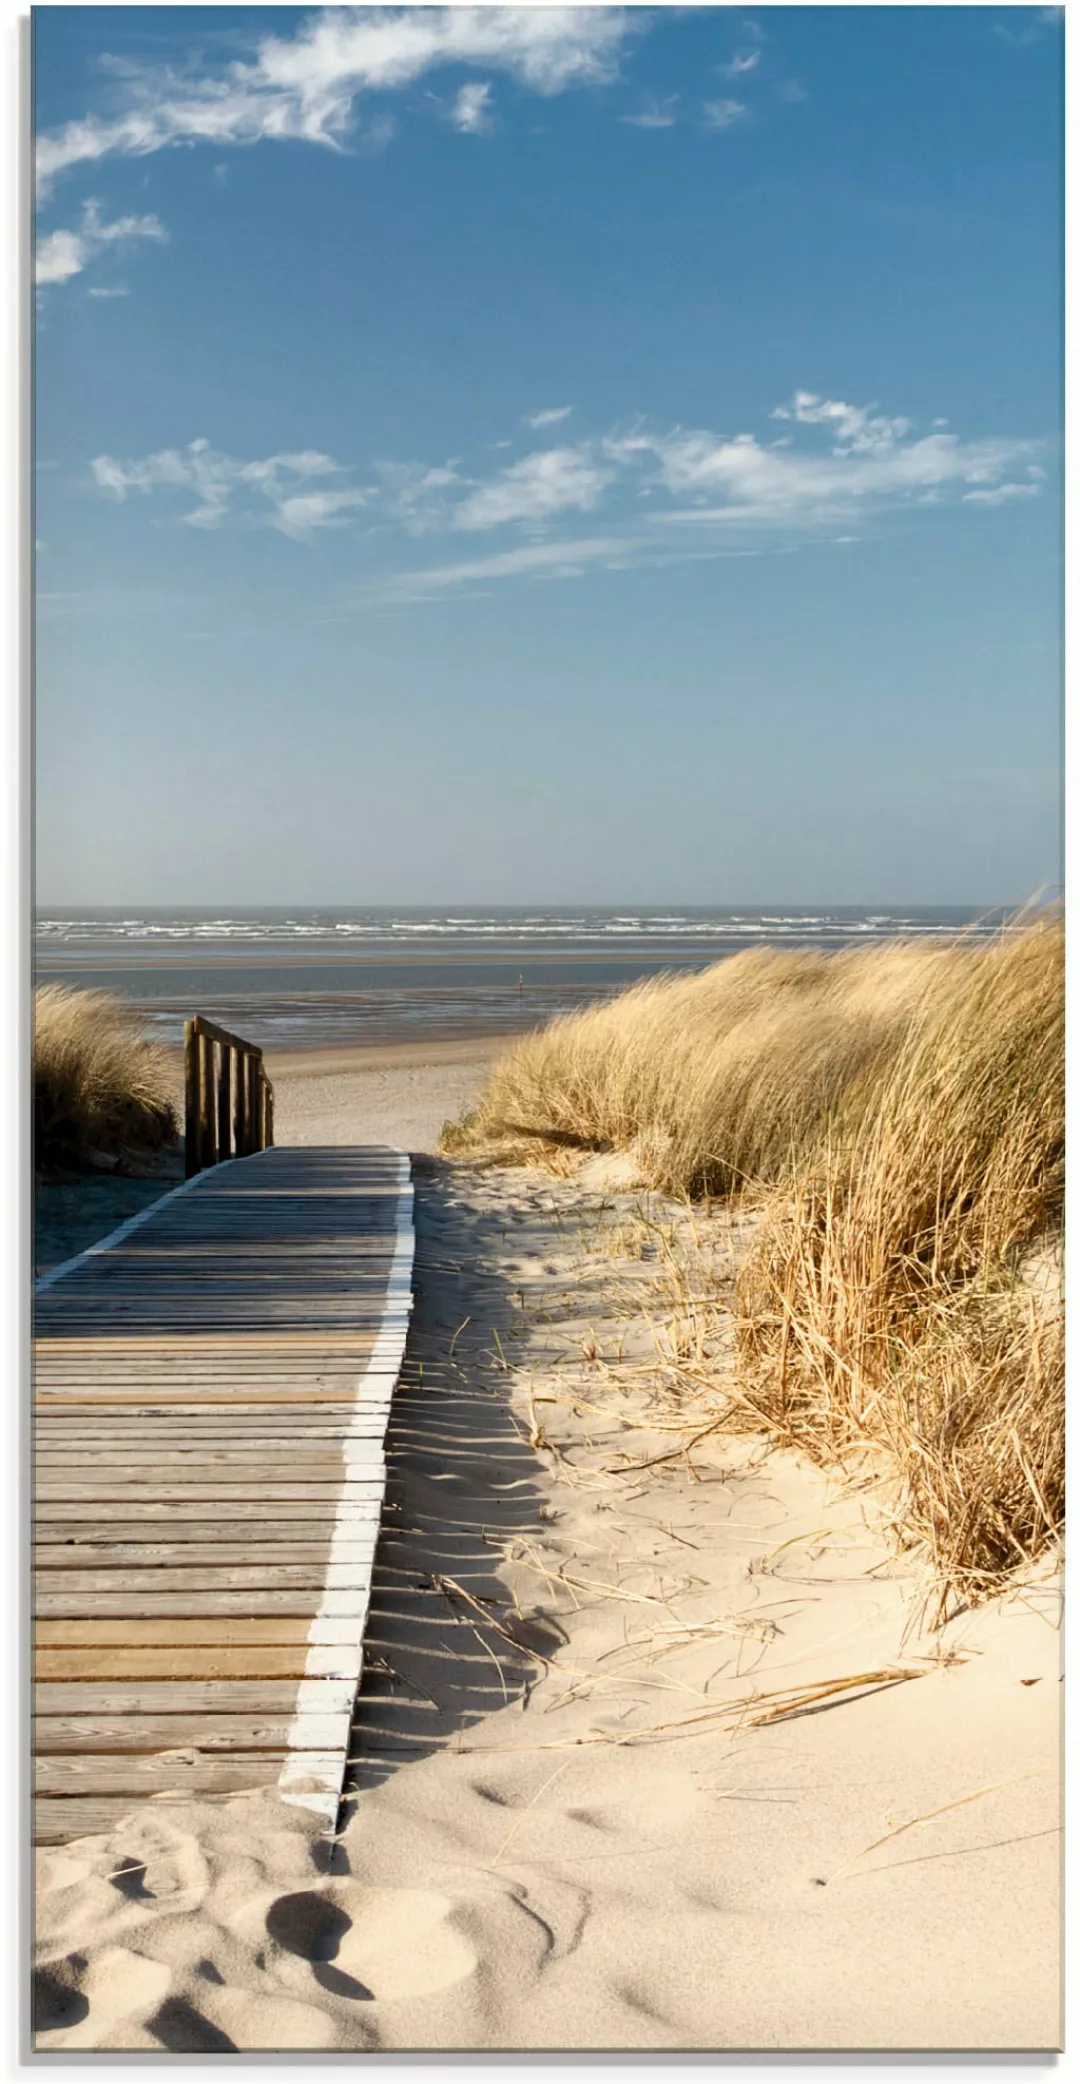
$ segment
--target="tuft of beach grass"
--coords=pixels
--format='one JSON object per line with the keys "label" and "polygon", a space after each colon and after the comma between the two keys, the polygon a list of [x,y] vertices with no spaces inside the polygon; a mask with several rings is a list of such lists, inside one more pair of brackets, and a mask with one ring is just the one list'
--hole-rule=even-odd
{"label": "tuft of beach grass", "polygon": [[38,1171],[82,1164],[94,1153],[155,1152],[176,1142],[180,1130],[171,1092],[173,1077],[166,1047],[144,1038],[136,1012],[108,993],[49,985],[38,988],[34,1000],[33,1052],[34,1160]]}

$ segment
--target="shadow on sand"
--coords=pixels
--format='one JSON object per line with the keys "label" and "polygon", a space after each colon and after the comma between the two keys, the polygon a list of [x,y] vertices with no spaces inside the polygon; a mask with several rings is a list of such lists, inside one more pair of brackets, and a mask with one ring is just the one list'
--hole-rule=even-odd
{"label": "shadow on sand", "polygon": [[536,1653],[549,1656],[562,1639],[553,1621],[536,1610],[518,1611],[496,1570],[507,1543],[537,1534],[547,1493],[538,1482],[543,1467],[510,1414],[504,1356],[518,1319],[507,1283],[491,1271],[474,1211],[458,1205],[453,1165],[420,1156],[413,1161],[416,1190],[415,1300],[406,1352],[386,1438],[388,1482],[365,1645],[364,1672],[353,1725],[345,1800],[385,1781],[397,1766],[455,1742],[480,1717],[526,1695],[540,1668]]}

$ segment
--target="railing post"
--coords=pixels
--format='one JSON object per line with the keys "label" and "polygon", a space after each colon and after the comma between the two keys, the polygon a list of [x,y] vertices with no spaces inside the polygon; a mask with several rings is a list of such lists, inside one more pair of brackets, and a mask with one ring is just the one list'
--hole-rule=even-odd
{"label": "railing post", "polygon": [[225,1045],[221,1045],[217,1093],[217,1153],[219,1162],[231,1155],[230,1118],[231,1098],[231,1068],[232,1050]]}
{"label": "railing post", "polygon": [[245,1049],[240,1062],[240,1076],[244,1085],[244,1157],[249,1160],[254,1148],[254,1060]]}
{"label": "railing post", "polygon": [[202,1162],[208,1168],[217,1162],[217,1127],[214,1088],[214,1068],[215,1046],[211,1037],[200,1034],[200,1044],[202,1052],[201,1073],[201,1126]]}
{"label": "railing post", "polygon": [[199,1085],[201,1050],[194,1020],[187,1020],[184,1028],[185,1092],[185,1174],[190,1178],[202,1168],[201,1142],[201,1111]]}
{"label": "railing post", "polygon": [[241,1157],[244,1153],[244,1097],[243,1060],[239,1051],[234,1049],[230,1051],[232,1094],[233,1137],[232,1146],[234,1155]]}
{"label": "railing post", "polygon": [[265,1071],[262,1050],[197,1014],[185,1023],[185,1167],[188,1177],[231,1156],[251,1156],[274,1145],[273,1087]]}

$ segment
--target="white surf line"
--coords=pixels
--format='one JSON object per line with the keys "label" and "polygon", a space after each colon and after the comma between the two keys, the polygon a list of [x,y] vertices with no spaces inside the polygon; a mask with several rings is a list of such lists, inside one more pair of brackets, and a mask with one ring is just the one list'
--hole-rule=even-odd
{"label": "white surf line", "polygon": [[106,1236],[63,1263],[49,1270],[34,1282],[33,1294],[40,1293],[93,1257],[105,1253],[150,1219],[168,1202],[193,1189],[212,1172],[217,1174],[223,1167],[244,1161],[232,1156],[189,1177],[148,1204]]}
{"label": "white surf line", "polygon": [[[408,1155],[395,1147],[385,1145],[397,1156],[396,1242],[385,1294],[383,1320],[370,1356],[355,1386],[355,1408],[343,1446],[343,1483],[334,1522],[321,1604],[309,1630],[307,1657],[286,1742],[288,1754],[277,1784],[282,1800],[324,1817],[333,1831],[341,1804],[353,1715],[363,1666],[363,1642],[371,1597],[373,1565],[379,1533],[386,1474],[383,1446],[392,1396],[398,1381],[412,1306],[412,1275],[415,1245],[414,1192]],[[377,1440],[370,1437],[371,1402],[380,1405],[381,1427]]]}

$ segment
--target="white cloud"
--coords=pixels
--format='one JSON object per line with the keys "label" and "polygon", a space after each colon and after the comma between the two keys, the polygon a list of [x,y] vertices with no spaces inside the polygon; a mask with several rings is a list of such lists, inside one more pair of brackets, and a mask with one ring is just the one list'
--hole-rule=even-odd
{"label": "white cloud", "polygon": [[1036,23],[1017,32],[998,24],[993,24],[993,34],[1013,48],[1021,48],[1032,44],[1037,41],[1040,32]]}
{"label": "white cloud", "polygon": [[494,125],[490,105],[492,90],[490,83],[465,83],[458,92],[451,114],[451,120],[457,129],[466,134],[483,134],[490,131]]}
{"label": "white cloud", "polygon": [[720,131],[728,129],[746,117],[748,113],[746,106],[735,99],[721,99],[707,102],[702,105],[707,127]]}
{"label": "white cloud", "polygon": [[569,510],[587,511],[596,506],[612,472],[596,462],[585,446],[535,451],[471,493],[453,515],[455,529],[480,530],[513,523],[541,526],[554,515]]}
{"label": "white cloud", "polygon": [[[933,423],[921,434],[909,418],[799,389],[771,417],[786,427],[780,437],[638,423],[580,443],[537,449],[487,476],[468,473],[457,457],[438,464],[378,462],[362,484],[322,451],[279,452],[264,459],[240,460],[199,441],[132,461],[100,456],[92,464],[97,485],[118,499],[172,490],[189,495],[181,518],[187,525],[213,530],[228,517],[250,526],[256,521],[302,541],[327,528],[343,529],[364,508],[385,532],[395,526],[409,536],[505,532],[492,557],[436,568],[452,577],[422,576],[429,587],[527,571],[562,570],[571,554],[586,561],[618,554],[638,564],[731,554],[731,546],[778,542],[790,550],[801,536],[823,530],[844,536],[867,519],[892,509],[953,505],[992,508],[1039,497],[1045,477],[1037,443],[1007,436],[967,441]],[[586,539],[592,548],[550,540],[550,526],[602,508],[620,533]],[[566,416],[569,407],[532,415],[533,424]],[[675,536],[695,537],[695,548],[674,550]]]}
{"label": "white cloud", "polygon": [[458,66],[502,72],[520,86],[544,96],[613,79],[624,43],[649,27],[643,16],[615,7],[412,6],[401,8],[328,8],[304,19],[293,36],[268,35],[258,44],[255,57],[201,76],[125,68],[122,86],[130,104],[111,118],[89,115],[42,136],[36,151],[41,192],[66,168],[114,154],[143,155],[176,144],[250,145],[265,139],[298,139],[338,149],[353,129],[358,98],[404,88],[437,69]]}
{"label": "white cloud", "polygon": [[605,441],[605,452],[619,467],[643,467],[672,499],[697,502],[659,515],[664,522],[701,525],[742,523],[812,526],[875,508],[941,495],[950,489],[965,497],[965,487],[996,493],[1009,470],[1030,456],[1033,444],[1006,438],[968,443],[941,432],[906,441],[911,422],[797,391],[792,403],[773,414],[805,425],[829,427],[841,437],[829,450],[791,446],[789,440],[764,445],[748,432],[725,438],[701,429],[655,433],[639,428]]}
{"label": "white cloud", "polygon": [[998,506],[1019,498],[1039,497],[1040,487],[1037,482],[1009,482],[997,486],[971,491],[962,495],[962,502],[978,504],[989,507]]}
{"label": "white cloud", "polygon": [[97,299],[109,299],[126,298],[130,293],[129,289],[121,284],[113,287],[92,286],[88,288],[88,296]]}
{"label": "white cloud", "polygon": [[244,461],[213,449],[203,437],[181,450],[162,450],[140,461],[123,462],[106,455],[93,459],[92,468],[98,486],[124,501],[130,491],[145,494],[160,488],[181,488],[193,494],[197,503],[180,517],[187,525],[215,529],[228,514],[235,494],[255,493],[270,503],[271,513],[260,516],[289,535],[306,538],[319,526],[339,525],[340,510],[367,502],[369,493],[355,489],[313,494],[298,490],[310,480],[339,472],[341,466],[319,451],[283,452],[262,460]]}
{"label": "white cloud", "polygon": [[453,499],[459,490],[468,490],[474,481],[460,477],[454,462],[439,466],[381,462],[376,466],[381,480],[383,499],[390,512],[405,524],[411,533],[422,534],[447,525]]}
{"label": "white cloud", "polygon": [[272,524],[284,533],[300,540],[308,539],[317,528],[344,526],[350,511],[368,503],[369,495],[364,489],[293,494],[277,498]]}
{"label": "white cloud", "polygon": [[872,452],[890,448],[910,430],[911,422],[905,418],[890,418],[874,414],[873,407],[854,407],[842,401],[826,400],[813,393],[798,390],[788,405],[776,408],[771,417],[784,420],[791,419],[805,425],[832,425],[838,437],[836,453]]}
{"label": "white cloud", "polygon": [[526,416],[524,424],[533,429],[539,429],[562,421],[569,417],[574,409],[571,405],[542,410],[530,416]]}
{"label": "white cloud", "polygon": [[163,244],[167,239],[167,232],[155,215],[129,216],[110,221],[102,220],[98,203],[89,199],[83,206],[81,223],[78,230],[56,229],[38,242],[35,263],[35,280],[39,287],[64,283],[80,273],[110,245],[146,238]]}
{"label": "white cloud", "polygon": [[399,574],[390,581],[386,592],[398,599],[418,599],[459,586],[520,576],[575,577],[595,563],[619,561],[641,545],[629,543],[625,537],[613,536],[526,545],[479,559]]}
{"label": "white cloud", "polygon": [[663,97],[650,97],[639,111],[621,115],[618,120],[623,124],[646,130],[658,130],[672,127],[676,121],[676,109],[679,97],[676,93]]}
{"label": "white cloud", "polygon": [[761,55],[760,47],[748,51],[737,52],[729,62],[715,68],[719,76],[728,79],[733,79],[753,73],[759,67]]}

